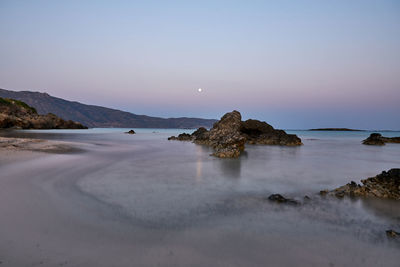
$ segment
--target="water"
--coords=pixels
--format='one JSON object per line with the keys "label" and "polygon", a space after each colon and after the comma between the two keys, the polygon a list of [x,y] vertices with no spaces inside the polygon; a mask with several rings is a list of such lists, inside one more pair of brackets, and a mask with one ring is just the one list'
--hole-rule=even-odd
{"label": "water", "polygon": [[[297,265],[306,266],[397,266],[400,259],[400,246],[398,242],[387,240],[385,230],[391,229],[400,230],[400,204],[395,201],[374,200],[324,199],[317,196],[321,189],[331,189],[347,183],[374,176],[384,170],[400,167],[400,144],[388,144],[382,147],[361,145],[361,141],[369,136],[370,132],[329,132],[287,131],[301,137],[305,145],[298,147],[260,146],[246,146],[246,152],[238,159],[220,159],[210,156],[210,148],[186,142],[168,141],[167,137],[192,130],[164,129],[135,129],[136,135],[122,134],[130,129],[92,129],[87,130],[58,130],[2,132],[1,136],[14,136],[69,141],[90,144],[85,153],[66,155],[48,155],[45,160],[37,159],[30,162],[17,163],[10,167],[0,167],[3,174],[17,176],[30,175],[47,194],[54,195],[62,201],[85,198],[79,205],[90,207],[89,212],[81,216],[99,216],[106,221],[118,221],[136,252],[146,250],[150,254],[133,254],[144,265],[158,264],[172,266],[262,266],[266,265],[283,266]],[[300,207],[281,206],[269,203],[265,198],[275,192],[302,201],[306,194],[313,199]],[[400,132],[383,132],[384,136],[400,136]],[[111,227],[103,231],[110,234],[116,231]],[[96,225],[99,221],[93,220],[89,225]],[[147,233],[139,238],[137,233]],[[151,254],[157,248],[158,254]]]}

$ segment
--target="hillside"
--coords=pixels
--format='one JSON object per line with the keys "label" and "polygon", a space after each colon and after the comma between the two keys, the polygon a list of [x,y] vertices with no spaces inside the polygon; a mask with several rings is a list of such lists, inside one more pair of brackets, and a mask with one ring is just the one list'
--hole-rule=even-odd
{"label": "hillside", "polygon": [[138,128],[194,128],[203,127],[210,128],[217,121],[212,119],[190,118],[183,117],[179,118],[165,118],[145,116],[99,106],[82,104],[82,103],[70,101],[51,96],[45,93],[26,91],[15,91],[0,89],[0,97],[6,98],[10,98],[22,101],[35,108],[39,114],[45,114],[52,113],[64,119],[79,122],[89,127],[115,127]]}
{"label": "hillside", "polygon": [[22,101],[0,97],[0,128],[11,128],[34,129],[86,129],[88,128],[79,123],[70,120],[66,121],[60,118],[53,114],[39,115],[36,110],[37,109],[31,107]]}

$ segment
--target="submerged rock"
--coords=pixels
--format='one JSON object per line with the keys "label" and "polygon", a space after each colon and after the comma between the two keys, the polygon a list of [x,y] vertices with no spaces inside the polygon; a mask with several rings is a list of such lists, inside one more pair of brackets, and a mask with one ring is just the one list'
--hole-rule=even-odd
{"label": "submerged rock", "polygon": [[191,135],[187,134],[181,137],[172,136],[167,140],[176,140],[187,141],[192,140],[194,143],[207,145],[213,147],[215,151],[212,155],[222,158],[230,158],[238,157],[244,149],[246,143],[251,144],[274,145],[278,145],[293,146],[302,145],[301,139],[294,135],[286,134],[286,132],[282,130],[277,130],[265,122],[254,120],[241,121],[241,114],[235,110],[234,111],[227,113],[217,122],[214,125],[210,131],[202,127],[197,130]]}
{"label": "submerged rock", "polygon": [[131,130],[125,133],[129,134],[135,134],[137,133],[133,130]]}
{"label": "submerged rock", "polygon": [[358,197],[373,197],[400,200],[400,169],[392,169],[388,171],[384,171],[380,174],[374,177],[371,177],[361,181],[362,185],[358,184],[353,181],[352,182],[328,192],[340,198],[345,196]]}
{"label": "submerged rock", "polygon": [[363,140],[363,144],[368,145],[385,145],[385,143],[400,143],[400,137],[384,137],[379,133],[372,133],[367,139]]}
{"label": "submerged rock", "polygon": [[386,234],[389,238],[398,238],[400,237],[400,233],[393,230],[388,230],[387,229]]}
{"label": "submerged rock", "polygon": [[269,196],[268,199],[269,200],[273,202],[280,203],[295,205],[299,205],[300,203],[297,201],[293,199],[290,199],[286,198],[279,194],[273,194]]}

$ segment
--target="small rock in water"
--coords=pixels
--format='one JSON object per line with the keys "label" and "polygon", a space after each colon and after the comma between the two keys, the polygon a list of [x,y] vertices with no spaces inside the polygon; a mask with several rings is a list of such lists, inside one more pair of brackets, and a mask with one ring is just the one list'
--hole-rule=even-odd
{"label": "small rock in water", "polygon": [[137,133],[133,130],[131,130],[125,133],[129,134],[135,134]]}
{"label": "small rock in water", "polygon": [[387,229],[386,234],[389,238],[396,238],[400,237],[400,233],[393,230],[388,230]]}
{"label": "small rock in water", "polygon": [[324,196],[328,194],[329,190],[321,190],[320,193],[321,196]]}
{"label": "small rock in water", "polygon": [[169,137],[168,140],[172,140],[185,141],[192,141],[192,136],[190,134],[186,133],[181,133],[183,134],[179,134],[178,137],[174,136]]}
{"label": "small rock in water", "polygon": [[286,198],[279,194],[273,194],[268,197],[268,200],[278,203],[283,203],[287,204],[298,205],[299,203],[299,202],[293,199],[290,199]]}
{"label": "small rock in water", "polygon": [[371,133],[369,137],[361,142],[365,145],[379,145],[381,146],[386,144],[384,143],[400,143],[400,137],[385,137],[383,136],[379,133]]}

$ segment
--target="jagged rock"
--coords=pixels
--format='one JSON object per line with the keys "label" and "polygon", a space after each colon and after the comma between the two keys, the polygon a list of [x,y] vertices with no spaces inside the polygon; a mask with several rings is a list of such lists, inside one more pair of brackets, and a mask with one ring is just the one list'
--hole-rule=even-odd
{"label": "jagged rock", "polygon": [[242,134],[246,139],[248,144],[276,145],[295,146],[302,145],[301,139],[296,136],[297,135],[289,134],[282,130],[276,130],[270,125],[265,122],[250,119],[242,122],[240,130]]}
{"label": "jagged rock", "polygon": [[290,199],[286,198],[279,194],[273,194],[269,196],[268,199],[269,200],[273,202],[280,203],[295,205],[301,204],[299,202],[293,199]]}
{"label": "jagged rock", "polygon": [[400,143],[400,137],[384,137],[379,133],[372,133],[367,139],[363,140],[363,144],[368,145],[385,145],[385,143]]}
{"label": "jagged rock", "polygon": [[389,238],[398,238],[400,237],[400,233],[393,230],[388,230],[387,229],[386,234]]}
{"label": "jagged rock", "polygon": [[131,130],[125,133],[129,134],[135,134],[137,133],[133,130]]}
{"label": "jagged rock", "polygon": [[34,129],[86,129],[88,128],[79,123],[69,120],[67,121],[60,118],[55,115],[50,113],[46,115],[41,115],[37,114],[36,110],[25,103],[21,101],[10,99],[0,98],[0,128],[11,128]]}
{"label": "jagged rock", "polygon": [[380,174],[374,177],[368,178],[362,181],[361,179],[362,185],[358,184],[353,181],[345,185],[335,189],[328,194],[332,194],[337,197],[341,198],[345,196],[358,197],[369,197],[386,198],[391,199],[400,200],[400,169],[392,169],[388,171],[384,171]]}
{"label": "jagged rock", "polygon": [[225,114],[221,119],[221,120],[215,123],[210,131],[202,127],[197,130],[190,136],[187,134],[181,138],[173,136],[167,139],[170,140],[181,140],[185,141],[192,140],[197,144],[202,144],[212,146],[215,150],[213,155],[221,158],[238,157],[245,148],[245,143],[252,144],[275,145],[280,145],[291,146],[302,145],[301,139],[294,135],[287,134],[282,130],[277,130],[267,123],[256,120],[248,120],[244,122],[241,121],[241,114],[235,110]]}
{"label": "jagged rock", "polygon": [[205,143],[209,138],[209,132],[206,128],[202,127],[201,127],[196,130],[196,131],[192,133],[192,136],[196,142],[196,143],[200,143],[199,144],[204,141]]}
{"label": "jagged rock", "polygon": [[241,121],[241,115],[238,111],[234,110],[233,112],[227,113],[222,117],[220,121],[216,122],[212,128],[209,133],[209,137],[207,143],[215,149],[213,155],[217,157],[224,158],[238,157],[243,150],[246,140],[240,133]]}
{"label": "jagged rock", "polygon": [[191,135],[186,133],[181,133],[183,134],[179,134],[178,137],[172,136],[168,138],[168,140],[172,140],[185,141],[192,141],[192,137]]}

